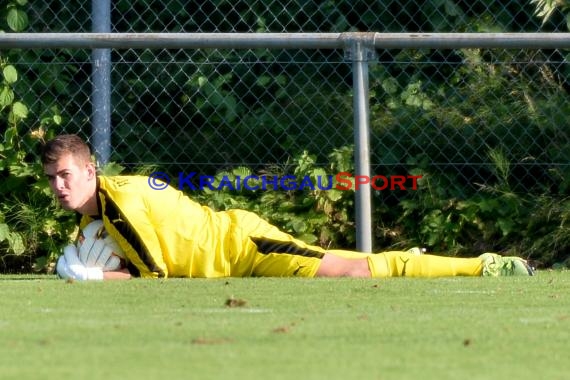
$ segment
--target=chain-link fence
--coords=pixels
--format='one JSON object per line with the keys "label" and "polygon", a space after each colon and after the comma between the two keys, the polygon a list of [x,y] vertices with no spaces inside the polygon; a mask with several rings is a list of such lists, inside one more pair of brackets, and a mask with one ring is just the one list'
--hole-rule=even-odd
{"label": "chain-link fence", "polygon": [[[351,67],[342,50],[219,51],[203,50],[118,50],[112,50],[112,128],[113,158],[124,162],[187,165],[264,164],[283,161],[300,150],[307,150],[324,157],[334,148],[353,143]],[[378,51],[379,61],[370,69],[373,164],[378,165],[401,165],[420,155],[428,155],[432,165],[460,165],[467,181],[473,182],[468,167],[474,164],[488,162],[487,151],[498,145],[514,163],[544,162],[545,145],[539,132],[528,125],[541,109],[530,112],[535,95],[547,97],[565,95],[566,75],[565,51],[535,51],[399,50]],[[558,31],[565,28],[563,15],[555,12],[544,26],[530,1],[476,1],[469,5],[448,0],[432,1],[338,1],[316,2],[274,1],[216,1],[192,2],[172,1],[115,1],[110,6],[110,31],[117,32],[340,32],[355,30],[383,32],[484,31]],[[47,110],[55,104],[62,104],[66,128],[90,134],[92,84],[90,52],[83,50],[25,51],[18,63],[38,82],[21,84],[36,90],[28,93],[34,110]],[[72,1],[31,4],[29,11],[31,32],[87,32],[92,30],[90,3]],[[541,115],[559,128],[564,108]],[[566,143],[560,131],[544,137],[550,141],[556,135],[556,144]],[[510,109],[501,114],[494,109],[501,104]],[[458,110],[458,105],[466,102],[470,110]],[[485,73],[478,78],[468,77],[478,71]],[[493,69],[497,77],[490,78]]]}
{"label": "chain-link fence", "polygon": [[[305,150],[324,164],[332,150],[354,144],[353,69],[344,49],[299,49],[292,46],[287,49],[113,49],[110,53],[110,92],[111,160],[130,165],[150,164],[178,171],[212,172],[231,166],[245,165],[258,169],[271,164],[282,165]],[[565,191],[570,154],[567,51],[560,49],[400,49],[376,49],[374,59],[369,62],[371,172],[385,174],[420,172],[440,174],[452,192],[476,191],[490,182],[505,181],[516,191]],[[566,18],[559,8],[540,8],[536,1],[491,0],[468,2],[447,0],[405,1],[205,1],[114,1],[110,6],[110,32],[344,32],[353,31],[400,32],[566,32]],[[18,91],[38,116],[58,105],[66,130],[92,137],[92,51],[81,49],[24,50],[12,57],[22,74]],[[105,27],[91,25],[91,6],[79,1],[55,1],[31,4],[28,10],[30,32],[87,32]]]}

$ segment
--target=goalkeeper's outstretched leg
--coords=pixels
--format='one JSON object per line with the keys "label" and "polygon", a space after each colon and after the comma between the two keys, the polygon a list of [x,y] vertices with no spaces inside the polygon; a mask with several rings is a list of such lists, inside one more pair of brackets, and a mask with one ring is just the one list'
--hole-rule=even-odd
{"label": "goalkeeper's outstretched leg", "polygon": [[531,276],[535,273],[525,260],[518,257],[504,257],[497,254],[488,253],[472,258],[461,258],[424,254],[418,254],[418,250],[394,251],[375,254],[356,254],[346,251],[337,251],[325,254],[315,276],[324,277],[375,277],[379,278],[392,277],[429,277],[470,276],[511,276],[516,275]]}

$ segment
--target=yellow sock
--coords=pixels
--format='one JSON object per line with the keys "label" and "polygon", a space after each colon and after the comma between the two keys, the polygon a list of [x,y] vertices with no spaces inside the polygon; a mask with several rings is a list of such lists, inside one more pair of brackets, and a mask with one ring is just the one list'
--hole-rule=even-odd
{"label": "yellow sock", "polygon": [[416,255],[408,252],[400,251],[390,251],[367,256],[372,277],[396,277],[400,276],[413,277],[434,277],[457,276],[480,276],[482,272],[482,262],[480,258],[461,258],[431,255]]}

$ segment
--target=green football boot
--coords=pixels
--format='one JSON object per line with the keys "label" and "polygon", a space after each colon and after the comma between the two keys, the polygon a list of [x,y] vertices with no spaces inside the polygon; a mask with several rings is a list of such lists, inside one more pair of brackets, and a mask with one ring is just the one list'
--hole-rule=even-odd
{"label": "green football boot", "polygon": [[482,276],[490,276],[494,277],[501,276],[534,276],[534,269],[527,263],[527,261],[519,257],[513,256],[506,257],[493,253],[485,253],[478,257],[483,261],[483,267]]}

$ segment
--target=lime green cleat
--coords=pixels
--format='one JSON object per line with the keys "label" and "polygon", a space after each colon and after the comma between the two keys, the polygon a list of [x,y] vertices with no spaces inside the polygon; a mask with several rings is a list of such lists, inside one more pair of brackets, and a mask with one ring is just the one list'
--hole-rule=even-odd
{"label": "lime green cleat", "polygon": [[534,276],[534,269],[527,263],[527,261],[519,257],[514,256],[506,257],[493,253],[485,253],[478,257],[483,261],[483,267],[482,276],[490,276],[494,277],[501,276]]}

